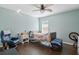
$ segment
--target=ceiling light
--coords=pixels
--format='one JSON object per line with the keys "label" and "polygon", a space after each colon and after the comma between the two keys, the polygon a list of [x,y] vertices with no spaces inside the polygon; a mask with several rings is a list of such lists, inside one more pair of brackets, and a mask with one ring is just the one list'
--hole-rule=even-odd
{"label": "ceiling light", "polygon": [[20,13],[21,11],[21,9],[19,9],[18,8],[17,13]]}

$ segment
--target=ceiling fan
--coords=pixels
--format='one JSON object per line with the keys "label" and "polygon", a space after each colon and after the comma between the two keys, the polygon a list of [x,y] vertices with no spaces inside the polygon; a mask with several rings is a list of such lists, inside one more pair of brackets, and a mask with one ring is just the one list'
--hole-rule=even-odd
{"label": "ceiling fan", "polygon": [[35,10],[32,11],[40,11],[42,13],[46,12],[44,11],[52,12],[54,10],[47,8],[51,6],[51,5],[46,4],[48,5],[42,4],[39,5],[41,6],[34,5],[34,6],[39,9]]}

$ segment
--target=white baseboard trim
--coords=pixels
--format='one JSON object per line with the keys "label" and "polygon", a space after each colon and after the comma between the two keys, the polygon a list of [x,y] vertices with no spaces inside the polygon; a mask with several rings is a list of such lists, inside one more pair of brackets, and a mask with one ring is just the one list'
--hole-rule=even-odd
{"label": "white baseboard trim", "polygon": [[69,45],[73,45],[73,43],[66,42],[62,42]]}

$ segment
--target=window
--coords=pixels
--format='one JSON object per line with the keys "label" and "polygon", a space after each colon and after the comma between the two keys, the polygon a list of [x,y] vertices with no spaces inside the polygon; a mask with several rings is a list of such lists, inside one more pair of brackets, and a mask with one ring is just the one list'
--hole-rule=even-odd
{"label": "window", "polygon": [[42,21],[42,33],[48,33],[48,21],[44,21],[43,23]]}

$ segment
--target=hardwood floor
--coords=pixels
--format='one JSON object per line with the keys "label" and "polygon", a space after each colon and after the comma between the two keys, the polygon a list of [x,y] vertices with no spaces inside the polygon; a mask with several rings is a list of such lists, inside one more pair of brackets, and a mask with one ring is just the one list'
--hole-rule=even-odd
{"label": "hardwood floor", "polygon": [[77,49],[73,48],[73,46],[65,44],[63,44],[63,49],[60,51],[55,51],[48,47],[46,47],[42,45],[41,45],[38,43],[28,43],[30,44],[26,43],[24,44],[20,44],[16,47],[18,48],[14,48],[6,50],[0,49],[0,55],[77,55]]}
{"label": "hardwood floor", "polygon": [[63,44],[63,49],[60,51],[55,51],[48,47],[46,47],[42,45],[35,43],[37,44],[33,43],[28,43],[30,44],[27,43],[23,44],[18,45],[17,49],[16,47],[17,53],[18,51],[20,55],[77,55],[77,49],[73,48],[73,46],[65,44]]}

